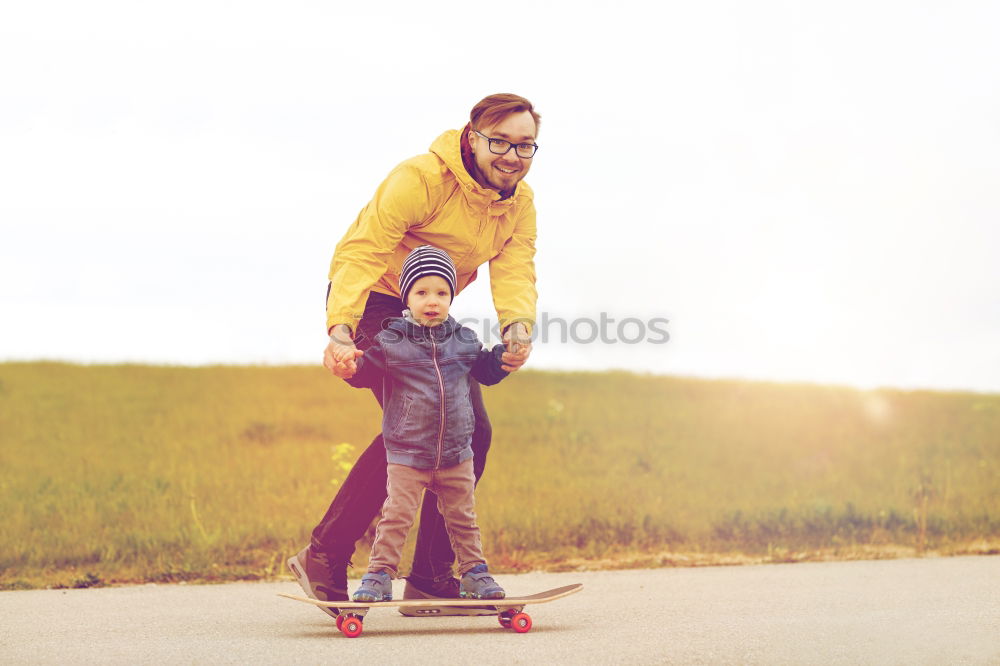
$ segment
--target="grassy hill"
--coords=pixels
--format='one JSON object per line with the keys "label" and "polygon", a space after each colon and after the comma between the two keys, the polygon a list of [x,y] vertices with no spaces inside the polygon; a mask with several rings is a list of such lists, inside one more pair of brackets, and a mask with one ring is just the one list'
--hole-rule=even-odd
{"label": "grassy hill", "polygon": [[[887,390],[865,391],[833,387],[687,379],[628,374],[524,371],[484,393],[495,431],[488,467],[478,493],[478,511],[488,558],[494,570],[795,560],[828,557],[876,557],[923,552],[995,552],[1000,539],[1000,395]],[[87,366],[53,363],[0,363],[0,589],[129,581],[224,580],[282,575],[284,559],[304,544],[354,458],[378,430],[379,411],[369,392],[355,390],[316,367],[231,367]],[[361,571],[368,555],[362,545],[354,562]]]}

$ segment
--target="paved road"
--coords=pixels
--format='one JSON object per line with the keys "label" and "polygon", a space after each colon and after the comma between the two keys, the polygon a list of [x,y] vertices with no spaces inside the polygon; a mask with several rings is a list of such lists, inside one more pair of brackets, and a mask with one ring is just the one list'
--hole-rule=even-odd
{"label": "paved road", "polygon": [[500,578],[510,594],[523,594],[580,581],[585,590],[563,600],[530,608],[535,627],[523,636],[501,629],[494,618],[404,618],[391,609],[371,611],[360,639],[345,639],[319,609],[275,596],[279,591],[296,592],[294,582],[214,585],[159,585],[84,590],[0,592],[0,663],[216,663],[545,664],[700,664],[1000,664],[1000,557],[957,558],[579,573],[506,575]]}

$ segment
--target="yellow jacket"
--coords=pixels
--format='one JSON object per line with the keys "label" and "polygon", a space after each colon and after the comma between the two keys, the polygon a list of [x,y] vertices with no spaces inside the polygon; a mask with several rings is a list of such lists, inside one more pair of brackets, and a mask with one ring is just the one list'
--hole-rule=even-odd
{"label": "yellow jacket", "polygon": [[535,320],[536,291],[534,262],[536,227],[532,188],[520,181],[511,197],[501,201],[499,192],[479,186],[463,165],[460,146],[461,130],[448,130],[434,141],[428,153],[404,161],[389,174],[335,248],[329,274],[331,284],[327,301],[327,330],[338,324],[346,324],[355,332],[370,290],[399,297],[398,280],[403,261],[413,248],[427,243],[448,252],[457,267],[457,293],[475,279],[477,268],[488,260],[493,299],[502,330],[515,321],[524,321],[530,330]]}

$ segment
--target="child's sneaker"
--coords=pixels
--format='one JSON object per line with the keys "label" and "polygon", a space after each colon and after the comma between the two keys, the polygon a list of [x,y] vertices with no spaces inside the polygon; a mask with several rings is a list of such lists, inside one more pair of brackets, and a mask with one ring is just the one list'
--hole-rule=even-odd
{"label": "child's sneaker", "polygon": [[362,577],[360,586],[352,596],[352,600],[356,602],[369,602],[392,601],[392,581],[390,575],[384,572],[378,572],[376,573],[367,573]]}
{"label": "child's sneaker", "polygon": [[495,581],[489,573],[486,564],[479,564],[467,572],[462,578],[461,584],[462,590],[460,595],[464,598],[489,599],[501,599],[505,598],[505,592]]}

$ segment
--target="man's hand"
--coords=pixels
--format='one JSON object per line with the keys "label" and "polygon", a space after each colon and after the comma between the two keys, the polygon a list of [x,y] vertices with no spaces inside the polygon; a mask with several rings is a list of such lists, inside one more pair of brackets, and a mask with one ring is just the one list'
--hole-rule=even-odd
{"label": "man's hand", "polygon": [[340,324],[333,328],[330,337],[330,342],[324,352],[323,365],[334,375],[343,379],[351,378],[358,371],[355,359],[364,353],[356,349],[350,334],[350,330],[346,325]]}
{"label": "man's hand", "polygon": [[526,327],[523,323],[517,322],[508,327],[503,336],[503,342],[507,349],[502,355],[502,369],[508,372],[515,372],[524,364],[530,354],[532,346],[531,340]]}

